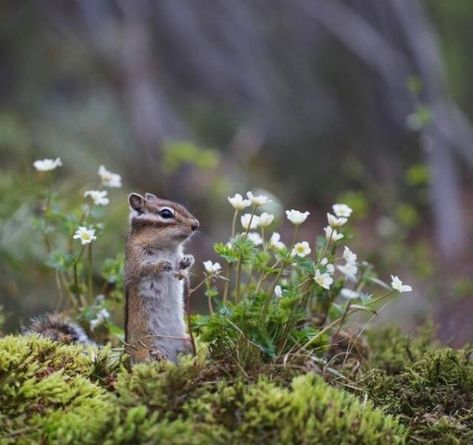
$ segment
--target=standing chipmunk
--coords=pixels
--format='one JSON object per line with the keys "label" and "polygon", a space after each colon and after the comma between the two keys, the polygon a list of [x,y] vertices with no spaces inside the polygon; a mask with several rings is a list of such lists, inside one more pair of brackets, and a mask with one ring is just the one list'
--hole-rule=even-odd
{"label": "standing chipmunk", "polygon": [[175,362],[179,354],[192,352],[192,346],[186,331],[186,325],[184,319],[184,278],[194,261],[193,255],[183,255],[183,245],[199,227],[199,222],[186,208],[174,202],[161,199],[147,192],[145,197],[133,192],[129,197],[130,213],[130,224],[126,247],[125,276],[126,297],[125,320],[125,333],[126,349],[133,363],[164,358]]}

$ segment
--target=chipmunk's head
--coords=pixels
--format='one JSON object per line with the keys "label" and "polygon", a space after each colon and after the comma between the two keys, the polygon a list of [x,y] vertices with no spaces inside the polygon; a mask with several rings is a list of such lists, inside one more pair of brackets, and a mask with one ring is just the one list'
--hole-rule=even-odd
{"label": "chipmunk's head", "polygon": [[152,193],[146,193],[144,197],[136,193],[129,194],[130,216],[130,222],[132,230],[145,232],[149,236],[153,236],[153,241],[163,246],[172,246],[181,244],[191,236],[199,227],[199,221],[183,206],[177,203],[159,198]]}

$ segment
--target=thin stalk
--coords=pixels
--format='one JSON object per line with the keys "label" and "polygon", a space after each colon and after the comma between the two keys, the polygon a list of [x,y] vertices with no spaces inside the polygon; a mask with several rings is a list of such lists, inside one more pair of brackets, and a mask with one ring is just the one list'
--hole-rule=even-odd
{"label": "thin stalk", "polygon": [[77,266],[83,255],[85,248],[84,244],[82,246],[78,256],[73,265],[73,272],[74,286],[75,296],[81,303],[84,308],[87,304],[87,303],[82,296],[79,291],[79,284]]}
{"label": "thin stalk", "polygon": [[88,285],[89,303],[93,303],[93,261],[92,248],[92,244],[91,242],[88,246]]}
{"label": "thin stalk", "polygon": [[238,261],[236,276],[236,303],[238,303],[240,302],[241,282],[241,277],[242,261],[241,256]]}
{"label": "thin stalk", "polygon": [[211,297],[207,297],[208,301],[208,305],[209,311],[211,315],[214,313],[213,306],[211,299]]}
{"label": "thin stalk", "polygon": [[239,212],[238,209],[236,209],[233,216],[232,225],[232,230],[231,234],[232,238],[235,236],[236,224],[237,217]]}
{"label": "thin stalk", "polygon": [[[321,255],[317,260],[316,266],[315,267],[317,268],[319,266],[320,262],[325,256],[329,246],[332,239],[333,233],[333,228],[330,235],[330,236],[327,240],[327,242]],[[316,252],[316,249],[314,249],[314,252]]]}
{"label": "thin stalk", "polygon": [[262,322],[264,322],[266,318],[270,303],[274,293],[275,288],[281,277],[285,269],[284,263],[277,275],[270,288],[270,290],[265,300],[262,312]]}
{"label": "thin stalk", "polygon": [[223,303],[226,303],[228,297],[229,289],[231,278],[231,273],[232,269],[231,264],[227,263],[226,264],[226,270],[225,275],[227,279],[225,282],[224,286]]}
{"label": "thin stalk", "polygon": [[[258,294],[259,291],[264,281],[265,281],[269,274],[270,273],[266,272],[261,275],[260,279],[257,284],[256,291],[255,289],[255,294]],[[273,269],[277,267],[281,261],[281,259],[280,259],[276,261],[276,262],[272,267]]]}
{"label": "thin stalk", "polygon": [[186,303],[187,323],[188,333],[193,355],[194,357],[196,354],[196,349],[195,340],[193,335],[192,324],[192,316],[190,304],[190,300],[192,293],[198,288],[190,289],[190,281],[188,275],[183,279],[185,279],[184,286],[186,297]]}

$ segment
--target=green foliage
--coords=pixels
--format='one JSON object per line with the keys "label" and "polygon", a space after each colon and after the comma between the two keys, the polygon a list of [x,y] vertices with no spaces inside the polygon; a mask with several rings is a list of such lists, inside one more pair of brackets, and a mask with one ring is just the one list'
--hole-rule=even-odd
{"label": "green foliage", "polygon": [[110,351],[106,350],[97,356],[95,348],[85,349],[74,346],[64,346],[49,340],[35,337],[10,337],[0,339],[0,427],[2,444],[34,444],[39,443],[82,444],[133,444],[158,443],[181,444],[262,443],[395,444],[402,443],[406,432],[394,417],[385,414],[370,403],[361,402],[353,395],[327,385],[320,377],[310,374],[294,378],[288,388],[262,377],[255,382],[226,377],[217,369],[198,360],[185,360],[178,366],[167,363],[156,363],[136,365],[131,372],[110,364]]}
{"label": "green foliage", "polygon": [[[325,227],[325,236],[313,237],[314,241],[298,241],[298,229],[308,216],[308,212],[287,211],[288,220],[295,226],[291,243],[285,246],[278,233],[267,232],[274,220],[274,216],[266,212],[269,199],[266,195],[255,196],[249,191],[247,200],[238,194],[228,200],[235,209],[229,242],[214,243],[214,250],[225,263],[225,267],[211,261],[204,262],[206,272],[203,280],[197,287],[205,285],[211,315],[194,317],[194,328],[200,339],[208,344],[211,358],[233,364],[245,371],[269,362],[288,359],[288,355],[311,354],[323,359],[329,349],[330,337],[356,312],[363,311],[375,314],[380,303],[396,291],[378,278],[372,266],[357,259],[357,255],[341,245],[351,234],[347,223],[353,210],[345,204],[333,205],[334,215],[328,215],[329,226]],[[237,227],[239,219],[243,228],[240,232]],[[241,214],[244,208],[248,208],[248,213]]]}
{"label": "green foliage", "polygon": [[104,188],[118,188],[121,183],[121,177],[117,174],[108,171],[103,166],[98,170],[101,181],[100,190],[81,190],[77,197],[77,190],[62,190],[55,182],[55,168],[61,167],[61,162],[52,169],[44,171],[40,161],[36,161],[35,165],[38,184],[32,195],[36,198],[37,214],[33,220],[33,225],[44,244],[42,259],[43,264],[52,271],[51,277],[56,285],[60,308],[79,320],[90,335],[94,335],[97,340],[103,341],[121,339],[124,333],[111,319],[110,312],[123,303],[124,287],[123,276],[124,254],[120,253],[112,258],[102,258],[102,265],[97,259],[95,252],[95,245],[101,242],[106,226],[103,220],[110,201],[109,191]]}
{"label": "green foliage", "polygon": [[454,444],[473,443],[473,364],[470,351],[458,351],[441,347],[431,340],[431,329],[427,328],[418,338],[412,339],[394,330],[379,333],[371,339],[374,353],[370,363],[371,369],[364,374],[361,385],[375,405],[383,407],[385,411],[399,417],[404,424],[409,427],[408,442],[418,444]]}
{"label": "green foliage", "polygon": [[163,167],[164,171],[168,173],[172,173],[179,169],[182,165],[192,165],[202,170],[212,170],[218,165],[219,159],[219,155],[217,151],[209,149],[203,149],[188,141],[176,141],[172,142],[168,142],[165,146],[164,152]]}

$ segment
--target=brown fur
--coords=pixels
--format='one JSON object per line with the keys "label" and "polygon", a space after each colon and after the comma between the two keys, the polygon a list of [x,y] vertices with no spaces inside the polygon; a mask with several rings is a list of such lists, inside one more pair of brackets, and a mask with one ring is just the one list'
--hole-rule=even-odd
{"label": "brown fur", "polygon": [[[168,332],[182,331],[183,315],[182,311],[183,295],[178,281],[182,278],[182,271],[186,271],[193,263],[193,258],[182,254],[182,245],[194,232],[198,226],[198,222],[186,208],[174,202],[160,199],[148,193],[144,198],[133,193],[130,197],[131,217],[126,246],[125,279],[126,293],[125,328],[126,348],[134,363],[164,357],[174,360],[179,352],[190,352],[190,345],[187,336],[172,336]],[[169,219],[160,218],[160,212],[165,207],[174,211],[174,217]],[[143,282],[149,283],[149,288],[143,290]],[[180,299],[175,303],[173,299]]]}

